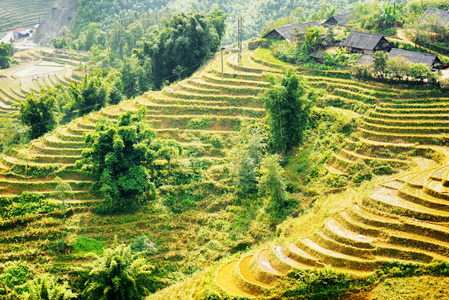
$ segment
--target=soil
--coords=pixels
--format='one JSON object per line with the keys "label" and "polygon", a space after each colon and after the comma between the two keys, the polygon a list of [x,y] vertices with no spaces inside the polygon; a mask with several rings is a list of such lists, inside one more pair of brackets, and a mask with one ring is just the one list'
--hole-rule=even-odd
{"label": "soil", "polygon": [[59,37],[59,32],[63,26],[67,26],[70,31],[72,23],[76,16],[76,0],[58,0],[58,2],[48,13],[43,20],[35,34],[33,38],[33,42],[42,45],[51,45],[51,39]]}

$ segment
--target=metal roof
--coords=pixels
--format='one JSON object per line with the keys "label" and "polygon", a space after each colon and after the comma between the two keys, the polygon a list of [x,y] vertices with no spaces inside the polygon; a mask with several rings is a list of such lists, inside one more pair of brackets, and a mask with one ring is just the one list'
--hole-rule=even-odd
{"label": "metal roof", "polygon": [[392,48],[390,52],[389,51],[389,56],[390,58],[398,56],[402,56],[408,60],[412,63],[423,63],[431,67],[437,59],[439,60],[436,55],[429,54],[410,51],[405,50],[401,49]]}
{"label": "metal roof", "polygon": [[[425,21],[430,22],[437,21],[435,25],[446,27],[449,23],[449,11],[441,10],[436,8],[428,7],[426,11],[424,12],[422,16],[421,21]],[[436,20],[432,19],[435,17],[439,18]]]}
{"label": "metal roof", "polygon": [[296,30],[304,32],[306,27],[309,28],[315,26],[321,26],[321,25],[318,21],[314,20],[312,21],[311,21],[299,24],[294,23],[277,28],[271,31],[267,34],[264,37],[270,34],[271,32],[276,31],[285,39],[290,42],[293,38],[292,35],[294,34]]}
{"label": "metal roof", "polygon": [[352,13],[343,13],[345,14],[341,14],[335,15],[331,17],[322,24],[326,24],[332,22],[332,20],[336,20],[334,21],[339,25],[345,25],[348,23],[349,17],[350,17]]}
{"label": "metal roof", "polygon": [[359,32],[353,31],[343,43],[342,46],[347,47],[362,49],[370,50],[374,50],[374,49],[379,42],[383,39],[383,36],[374,34]]}

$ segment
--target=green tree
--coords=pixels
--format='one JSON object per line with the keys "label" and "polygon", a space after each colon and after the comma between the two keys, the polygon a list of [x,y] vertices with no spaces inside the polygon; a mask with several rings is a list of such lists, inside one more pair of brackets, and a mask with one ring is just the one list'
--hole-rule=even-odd
{"label": "green tree", "polygon": [[39,137],[55,128],[57,125],[54,112],[56,108],[56,101],[57,95],[54,88],[49,88],[46,90],[42,86],[40,93],[36,95],[37,94],[32,93],[27,96],[24,102],[20,105],[19,118],[22,122],[31,127],[29,132],[31,140]]}
{"label": "green tree", "polygon": [[259,193],[263,196],[267,196],[267,202],[266,209],[270,214],[275,216],[279,218],[287,205],[288,205],[288,196],[286,190],[286,185],[285,180],[283,176],[284,171],[280,165],[278,155],[269,155],[264,157],[261,163],[260,170],[260,177],[258,177],[258,183]]}
{"label": "green tree", "polygon": [[105,106],[108,100],[108,90],[106,84],[101,75],[101,72],[95,72],[90,75],[85,75],[84,79],[80,82],[74,82],[72,81],[69,85],[69,90],[74,100],[74,108],[78,111],[78,115],[81,116],[86,114],[92,111],[97,110]]}
{"label": "green tree", "polygon": [[376,73],[383,77],[385,74],[387,66],[388,55],[389,54],[383,51],[378,51],[374,53],[373,58],[374,69]]}
{"label": "green tree", "polygon": [[225,15],[219,11],[216,10],[207,15],[193,11],[187,14],[183,13],[175,14],[169,21],[163,20],[164,27],[160,32],[153,42],[148,42],[144,49],[143,54],[151,56],[153,78],[155,85],[159,88],[165,80],[171,81],[188,76],[194,72],[209,56],[213,52],[217,51],[220,45],[221,38],[220,34],[224,33],[224,25]]}
{"label": "green tree", "polygon": [[46,274],[37,278],[29,283],[28,286],[29,292],[25,295],[24,299],[29,300],[66,300],[75,299],[77,296],[77,294],[73,293],[69,287],[67,282],[59,283],[57,279],[50,275]]}
{"label": "green tree", "polygon": [[271,134],[271,144],[274,150],[284,154],[302,143],[304,136],[304,132],[307,127],[312,106],[318,94],[315,90],[308,87],[306,81],[303,77],[297,75],[293,69],[286,69],[284,76],[280,78],[274,77],[270,77],[271,87],[262,96],[266,108],[268,112],[268,121]]}
{"label": "green tree", "polygon": [[96,260],[93,263],[85,289],[82,293],[81,298],[87,300],[107,300],[111,299],[120,300],[138,300],[142,299],[150,293],[155,291],[155,286],[156,278],[153,272],[154,267],[138,255],[133,253],[130,246],[120,245],[118,247],[106,249],[101,257],[96,256]]}
{"label": "green tree", "polygon": [[422,81],[426,78],[428,73],[432,71],[431,70],[429,66],[423,63],[419,63],[415,64],[410,64],[409,66],[409,70],[408,75],[413,78],[418,80]]}
{"label": "green tree", "polygon": [[97,45],[98,44],[98,40],[101,33],[100,26],[102,25],[99,23],[90,23],[86,32],[82,50],[89,51],[93,45]]}
{"label": "green tree", "polygon": [[124,91],[123,82],[123,76],[120,72],[113,68],[110,68],[105,78],[106,86],[108,93],[108,97],[109,103],[114,105],[119,103],[119,102],[123,100],[123,89]]}
{"label": "green tree", "polygon": [[142,66],[136,56],[134,55],[124,59],[119,63],[119,70],[121,74],[121,79],[123,87],[123,94],[129,98],[133,98],[134,97],[142,94],[152,88],[152,82],[150,78],[150,73],[149,60],[144,61]]}
{"label": "green tree", "polygon": [[398,18],[398,9],[403,7],[402,6],[402,5],[396,3],[392,5],[391,3],[383,2],[382,1],[382,5],[380,8],[380,22],[382,23],[383,27],[388,28],[392,27]]}
{"label": "green tree", "polygon": [[11,44],[2,42],[0,44],[0,69],[4,69],[9,68],[11,59],[10,60],[11,52],[11,48],[12,50]]}
{"label": "green tree", "polygon": [[121,21],[116,20],[113,25],[109,39],[109,43],[111,52],[119,56],[119,58],[123,58],[125,45],[126,45],[126,30],[124,26],[119,22]]}
{"label": "green tree", "polygon": [[18,122],[16,118],[2,117],[0,120],[0,153],[6,153],[12,149],[16,145],[24,144],[26,141],[27,127]]}
{"label": "green tree", "polygon": [[[118,123],[114,124],[106,120],[100,120],[97,124],[96,131],[86,136],[85,141],[89,148],[82,153],[82,160],[78,162],[78,166],[82,166],[83,170],[92,176],[97,182],[95,189],[101,192],[106,199],[99,208],[99,212],[110,213],[128,211],[136,209],[139,204],[136,198],[151,190],[152,183],[150,174],[154,171],[154,160],[163,155],[152,145],[156,135],[154,130],[149,125],[143,121],[145,117],[145,109],[141,108],[136,113],[126,112],[119,117]],[[180,149],[180,144],[175,142]]]}
{"label": "green tree", "polygon": [[319,38],[322,32],[323,31],[321,27],[316,26],[312,26],[310,27],[306,27],[303,32],[297,32],[296,35],[298,39],[298,48],[301,53],[308,54],[316,50],[319,40]]}
{"label": "green tree", "polygon": [[410,61],[402,56],[395,56],[397,57],[389,58],[387,61],[387,68],[386,66],[387,73],[395,77],[400,80],[401,80],[406,76],[408,75],[409,67],[411,63],[410,62]]}
{"label": "green tree", "polygon": [[243,126],[241,130],[237,141],[237,145],[230,154],[231,166],[231,176],[238,192],[245,195],[257,192],[257,178],[259,166],[263,156],[263,152],[266,145],[264,136],[259,128],[248,124]]}

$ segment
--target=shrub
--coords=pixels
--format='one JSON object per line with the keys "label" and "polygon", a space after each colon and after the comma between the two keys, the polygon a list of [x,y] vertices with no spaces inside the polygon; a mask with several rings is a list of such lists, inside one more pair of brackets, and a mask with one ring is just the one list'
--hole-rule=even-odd
{"label": "shrub", "polygon": [[0,283],[3,283],[8,289],[15,290],[19,293],[21,293],[27,290],[27,287],[23,285],[30,279],[34,277],[34,272],[25,264],[21,262],[7,262],[3,271],[0,275]]}
{"label": "shrub", "polygon": [[20,106],[19,117],[22,122],[31,127],[29,133],[31,140],[41,136],[55,128],[57,124],[54,113],[56,106],[56,93],[54,88],[48,88],[46,91],[44,87],[41,87],[41,92],[37,95],[33,93],[27,95],[25,102]]}
{"label": "shrub", "polygon": [[131,300],[139,300],[143,299],[151,292],[155,291],[155,286],[156,278],[153,274],[154,267],[144,259],[133,253],[130,246],[119,245],[114,248],[109,248],[105,250],[102,256],[96,256],[96,260],[92,264],[92,268],[89,274],[85,288],[82,293],[81,299],[92,300],[124,299]]}
{"label": "shrub", "polygon": [[158,169],[157,159],[163,159],[168,161],[167,166],[181,153],[182,149],[179,143],[168,139],[155,139],[156,133],[147,123],[143,122],[145,115],[145,109],[141,108],[137,113],[127,112],[120,116],[117,125],[103,119],[97,123],[96,131],[86,136],[85,141],[89,148],[82,153],[82,160],[77,162],[77,166],[90,175],[96,180],[95,190],[105,196],[105,200],[98,205],[96,209],[98,213],[112,213],[136,210],[141,204],[136,199],[150,190],[154,180],[150,176]]}
{"label": "shrub", "polygon": [[77,294],[73,293],[69,287],[67,282],[60,283],[56,278],[50,275],[46,274],[39,277],[32,281],[28,284],[29,292],[25,295],[24,299],[29,300],[66,300],[75,299],[77,296]]}

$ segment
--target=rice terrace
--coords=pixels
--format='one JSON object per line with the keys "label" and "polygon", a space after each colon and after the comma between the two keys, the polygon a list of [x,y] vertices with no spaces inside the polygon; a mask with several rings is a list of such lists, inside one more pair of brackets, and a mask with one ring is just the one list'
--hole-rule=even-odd
{"label": "rice terrace", "polygon": [[0,299],[152,299],[313,299],[376,300],[449,299],[449,4],[442,0],[407,0],[396,2],[326,0],[322,2],[250,0],[246,4],[171,0],[88,1],[80,0],[29,0],[18,2],[4,0],[0,6]]}

